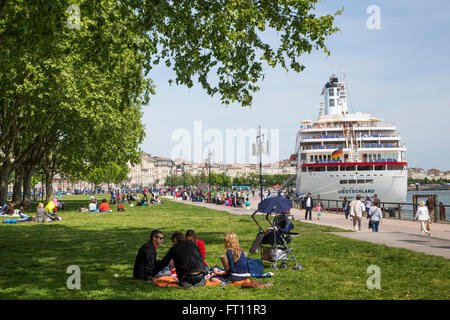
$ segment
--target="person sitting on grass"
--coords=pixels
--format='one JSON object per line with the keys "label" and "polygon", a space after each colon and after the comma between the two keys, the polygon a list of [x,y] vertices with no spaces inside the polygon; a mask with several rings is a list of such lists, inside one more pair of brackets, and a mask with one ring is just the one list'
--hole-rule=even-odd
{"label": "person sitting on grass", "polygon": [[224,239],[224,246],[226,251],[226,255],[220,256],[220,259],[225,270],[226,271],[221,271],[217,269],[214,270],[214,276],[210,278],[210,281],[218,283],[227,282],[235,282],[244,280],[248,279],[248,271],[247,260],[244,252],[240,247],[238,238],[236,233],[231,232],[227,232]]}
{"label": "person sitting on grass", "polygon": [[182,233],[177,231],[172,234],[171,238],[173,245],[168,252],[155,269],[154,272],[157,273],[170,263],[171,259],[173,261],[180,286],[189,289],[195,287],[205,286],[206,282],[203,260],[201,252],[198,246],[193,241],[186,241]]}
{"label": "person sitting on grass", "polygon": [[209,271],[209,267],[205,260],[205,245],[203,241],[198,239],[195,231],[193,230],[187,230],[185,236],[185,240],[194,242],[199,248],[201,252],[203,260],[203,263],[205,267],[205,271],[207,272]]}
{"label": "person sitting on grass", "polygon": [[156,266],[160,262],[156,260],[157,251],[156,250],[159,245],[163,242],[163,233],[159,230],[156,229],[151,231],[150,236],[150,240],[141,246],[136,257],[134,266],[133,271],[133,275],[134,279],[140,279],[146,281],[152,281],[157,272],[155,272]]}
{"label": "person sitting on grass", "polygon": [[92,213],[98,213],[99,211],[99,210],[97,206],[97,199],[96,201],[95,197],[89,205],[89,212]]}
{"label": "person sitting on grass", "polygon": [[3,206],[3,202],[0,206],[0,216],[9,216],[9,214],[7,214],[8,205],[6,202]]}
{"label": "person sitting on grass", "polygon": [[103,199],[102,202],[99,207],[99,211],[102,213],[103,212],[112,212],[106,199]]}
{"label": "person sitting on grass", "polygon": [[43,203],[39,203],[37,208],[36,215],[36,222],[46,222],[59,221],[63,219],[59,217],[58,217],[55,212],[54,214],[47,212],[45,208]]}

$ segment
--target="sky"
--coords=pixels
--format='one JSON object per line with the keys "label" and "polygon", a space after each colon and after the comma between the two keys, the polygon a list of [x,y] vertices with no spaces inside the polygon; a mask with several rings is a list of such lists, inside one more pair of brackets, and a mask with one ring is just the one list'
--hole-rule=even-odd
{"label": "sky", "polygon": [[[322,89],[332,73],[339,75],[343,64],[346,79],[350,83],[351,111],[371,114],[386,122],[395,124],[405,146],[408,167],[428,169],[437,168],[446,171],[450,170],[449,116],[450,104],[450,0],[421,1],[411,0],[334,0],[321,2],[317,7],[317,14],[331,14],[344,7],[343,13],[335,19],[335,25],[342,29],[325,42],[331,53],[329,57],[323,51],[313,51],[299,59],[306,68],[303,72],[286,71],[280,67],[264,69],[265,77],[260,84],[260,90],[253,94],[252,107],[243,107],[237,104],[226,106],[221,104],[219,96],[210,97],[197,82],[191,89],[184,86],[169,85],[168,81],[175,78],[174,73],[163,65],[155,67],[149,74],[156,86],[156,93],[144,109],[143,121],[146,127],[146,137],[141,146],[142,150],[155,156],[186,158],[194,162],[204,162],[210,149],[214,152],[213,161],[228,163],[238,162],[255,163],[257,159],[251,155],[251,144],[255,143],[255,136],[259,126],[263,131],[265,141],[269,141],[270,155],[262,157],[264,163],[287,159],[295,150],[296,136],[300,121],[307,119],[317,120]],[[232,130],[240,130],[247,139],[244,146],[227,134]],[[268,41],[277,41],[277,33],[269,32],[264,35]],[[378,16],[370,9],[376,5],[379,9]]]}

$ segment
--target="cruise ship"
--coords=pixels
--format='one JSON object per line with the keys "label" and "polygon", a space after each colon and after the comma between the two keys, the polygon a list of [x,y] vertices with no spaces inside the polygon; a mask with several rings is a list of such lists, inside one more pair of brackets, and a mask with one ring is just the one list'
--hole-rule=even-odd
{"label": "cruise ship", "polygon": [[407,162],[405,156],[406,149],[395,126],[371,115],[359,112],[350,113],[348,107],[348,82],[343,81],[344,72],[341,72],[341,81],[333,74],[322,90],[323,101],[316,121],[306,120],[300,122],[297,134],[296,151],[291,157],[291,161],[297,163],[296,192],[299,197],[310,192],[314,198],[333,200],[343,200],[346,196],[350,201],[360,194],[363,201],[367,196],[372,199],[376,193],[381,202],[402,202],[406,201],[407,185]]}

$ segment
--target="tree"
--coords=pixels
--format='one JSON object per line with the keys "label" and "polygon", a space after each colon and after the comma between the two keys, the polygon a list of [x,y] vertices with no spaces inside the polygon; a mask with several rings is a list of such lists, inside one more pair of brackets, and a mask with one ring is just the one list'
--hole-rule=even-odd
{"label": "tree", "polygon": [[[273,67],[280,65],[287,70],[301,71],[306,67],[299,63],[299,57],[316,49],[329,53],[324,40],[338,30],[333,24],[335,16],[342,12],[317,17],[313,12],[318,0],[295,0],[282,2],[273,0],[254,1],[226,0],[213,1],[201,0],[164,1],[158,0],[76,0],[82,14],[79,28],[69,29],[66,22],[70,15],[67,11],[73,0],[34,1],[0,0],[0,84],[0,199],[5,199],[10,173],[17,170],[16,188],[22,183],[28,189],[33,171],[44,168],[49,191],[53,175],[61,171],[74,175],[90,166],[99,167],[111,161],[121,164],[135,161],[143,134],[140,108],[149,101],[149,95],[154,92],[152,81],[148,76],[153,66],[162,62],[176,72],[175,83],[192,87],[195,77],[209,95],[219,94],[223,103],[237,102],[245,106],[251,105],[253,92],[258,90],[258,82],[264,78],[263,64]],[[263,39],[266,30],[275,30],[280,36],[280,43],[273,45]],[[124,133],[129,140],[120,140],[123,132],[116,128],[117,124],[128,129]],[[120,123],[121,115],[126,115],[127,125]]]}

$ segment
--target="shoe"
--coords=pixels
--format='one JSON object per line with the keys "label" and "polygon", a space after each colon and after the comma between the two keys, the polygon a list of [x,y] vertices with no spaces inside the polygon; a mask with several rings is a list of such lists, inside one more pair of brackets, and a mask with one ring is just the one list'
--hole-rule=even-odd
{"label": "shoe", "polygon": [[206,285],[206,278],[203,278],[202,280],[193,285],[193,287],[201,287]]}
{"label": "shoe", "polygon": [[252,282],[244,283],[241,286],[241,288],[257,288],[261,289],[266,288],[274,285],[272,284],[274,283],[262,283],[255,281],[250,281]]}

